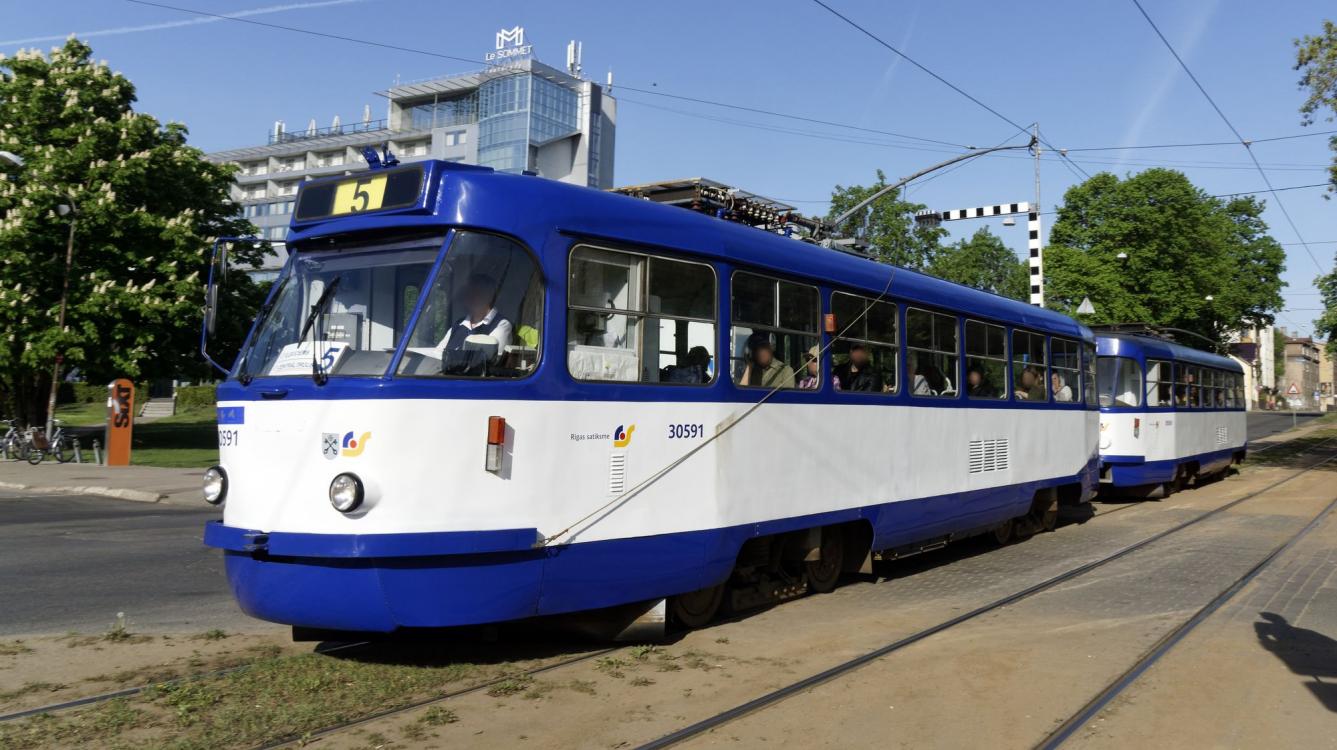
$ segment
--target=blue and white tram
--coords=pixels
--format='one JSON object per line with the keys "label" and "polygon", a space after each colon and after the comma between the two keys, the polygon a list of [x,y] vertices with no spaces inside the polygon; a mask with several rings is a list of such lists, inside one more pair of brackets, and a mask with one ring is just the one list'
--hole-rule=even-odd
{"label": "blue and white tram", "polygon": [[221,464],[206,475],[205,498],[224,507],[222,521],[207,524],[204,543],[222,550],[234,595],[249,615],[306,629],[371,632],[485,623],[667,599],[668,614],[690,627],[706,623],[719,608],[829,589],[876,554],[895,557],[982,532],[1004,538],[1053,527],[1059,501],[1088,501],[1098,482],[1093,334],[1064,315],[679,208],[532,177],[433,161],[304,183],[297,197],[288,243],[291,256],[218,394]]}
{"label": "blue and white tram", "polygon": [[1232,463],[1243,462],[1247,449],[1243,368],[1234,360],[1148,336],[1099,333],[1097,337],[1101,472],[1102,485],[1123,492],[1170,492],[1184,487],[1191,481],[1223,475]]}

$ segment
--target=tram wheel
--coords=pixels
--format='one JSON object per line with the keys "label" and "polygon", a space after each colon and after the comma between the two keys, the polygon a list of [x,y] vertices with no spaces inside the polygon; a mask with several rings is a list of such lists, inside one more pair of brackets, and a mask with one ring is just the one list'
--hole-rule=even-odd
{"label": "tram wheel", "polygon": [[826,528],[822,530],[821,539],[820,560],[804,562],[810,591],[814,593],[828,593],[834,590],[838,582],[842,570],[844,553],[844,536],[839,529]]}
{"label": "tram wheel", "polygon": [[675,621],[687,628],[694,629],[703,627],[711,622],[719,611],[724,598],[726,587],[725,582],[716,585],[683,594],[676,595],[669,598],[669,610]]}
{"label": "tram wheel", "polygon": [[1057,497],[1051,493],[1046,493],[1037,499],[1028,515],[1028,519],[1035,530],[1047,532],[1056,530],[1059,511]]}
{"label": "tram wheel", "polygon": [[1011,542],[1015,536],[1017,524],[1015,519],[1009,519],[996,527],[990,532],[990,536],[994,543],[999,546],[1004,546]]}

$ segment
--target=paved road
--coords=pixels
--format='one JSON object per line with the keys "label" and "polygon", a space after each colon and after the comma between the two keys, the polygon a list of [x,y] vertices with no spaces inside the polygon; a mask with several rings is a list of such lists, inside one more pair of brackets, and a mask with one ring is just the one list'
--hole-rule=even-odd
{"label": "paved road", "polygon": [[1247,413],[1247,437],[1249,441],[1255,441],[1292,428],[1293,424],[1303,425],[1320,415],[1316,413],[1292,415],[1288,412],[1258,412],[1252,411]]}
{"label": "paved road", "polygon": [[125,612],[132,630],[196,632],[218,627],[230,630],[256,628],[258,623],[242,614],[230,597],[219,553],[201,546],[202,525],[219,514],[210,508],[184,508],[80,496],[30,496],[0,490],[0,620],[0,635],[106,631],[118,612]]}

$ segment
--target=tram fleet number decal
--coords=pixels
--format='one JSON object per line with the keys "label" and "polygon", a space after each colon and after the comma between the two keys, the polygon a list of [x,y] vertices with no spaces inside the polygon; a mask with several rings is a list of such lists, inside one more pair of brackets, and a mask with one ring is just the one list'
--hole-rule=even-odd
{"label": "tram fleet number decal", "polygon": [[696,439],[706,436],[703,424],[669,424],[667,436],[670,439]]}
{"label": "tram fleet number decal", "polygon": [[239,439],[240,429],[236,427],[245,423],[245,406],[234,406],[232,407],[218,407],[217,411],[218,435],[219,447],[234,447],[239,445]]}

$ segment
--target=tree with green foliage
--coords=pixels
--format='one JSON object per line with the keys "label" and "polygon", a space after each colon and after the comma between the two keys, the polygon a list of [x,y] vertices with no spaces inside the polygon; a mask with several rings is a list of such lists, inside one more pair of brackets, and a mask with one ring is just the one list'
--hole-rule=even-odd
{"label": "tree with green foliage", "polygon": [[[133,109],[136,91],[129,80],[93,59],[90,46],[72,39],[46,56],[34,49],[0,61],[0,149],[22,157],[23,167],[0,166],[0,387],[10,410],[32,425],[44,421],[52,367],[58,354],[63,356],[65,372],[75,368],[95,382],[122,376],[140,379],[201,372],[197,341],[212,238],[254,232],[228,199],[232,169],[204,161],[202,152],[186,144],[187,129],[179,123],[163,123]],[[57,319],[65,272],[65,249],[72,221],[74,249],[65,328],[59,329]],[[265,248],[248,244],[234,249],[233,261],[256,264]],[[255,288],[234,278],[234,308],[252,304]],[[60,205],[73,206],[73,213],[61,216]]]}
{"label": "tree with green foliage", "polygon": [[[1302,115],[1302,125],[1307,126],[1314,124],[1322,111],[1329,111],[1324,120],[1331,122],[1337,119],[1337,23],[1325,19],[1322,34],[1295,40],[1297,51],[1295,69],[1303,73],[1298,85],[1309,94],[1300,111]],[[1337,135],[1329,139],[1330,147],[1334,153],[1333,162],[1329,169],[1329,192],[1337,192]]]}
{"label": "tree with green foliage", "polygon": [[1101,173],[1067,191],[1045,251],[1046,306],[1072,314],[1085,296],[1090,298],[1097,311],[1086,318],[1095,323],[1143,323],[1184,329],[1223,344],[1229,333],[1242,327],[1269,325],[1283,305],[1281,294],[1285,252],[1269,234],[1262,218],[1264,204],[1252,196],[1225,200],[1211,197],[1177,171],[1155,167],[1122,180],[1110,173]]}
{"label": "tree with green foliage", "polygon": [[973,236],[942,248],[934,255],[926,270],[934,276],[1013,299],[1024,301],[1029,297],[1029,272],[1027,263],[1019,259],[1002,241],[986,227],[977,230]]}
{"label": "tree with green foliage", "polygon": [[[939,247],[939,242],[947,233],[939,227],[917,224],[914,220],[914,213],[926,207],[903,200],[904,187],[889,192],[847,220],[836,229],[848,236],[857,236],[867,243],[874,258],[882,262],[916,270],[926,269]],[[876,171],[877,181],[871,186],[836,186],[833,190],[828,220],[832,220],[888,185],[884,172],[880,169]]]}
{"label": "tree with green foliage", "polygon": [[1274,383],[1280,388],[1285,375],[1286,363],[1286,344],[1288,337],[1286,331],[1278,327],[1273,327],[1273,351]]}

